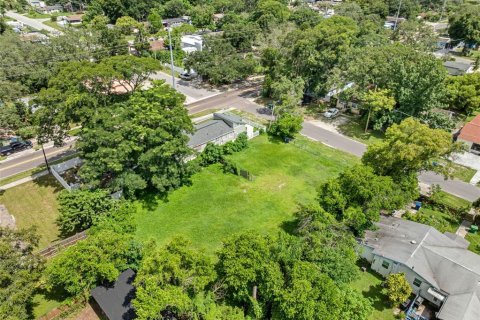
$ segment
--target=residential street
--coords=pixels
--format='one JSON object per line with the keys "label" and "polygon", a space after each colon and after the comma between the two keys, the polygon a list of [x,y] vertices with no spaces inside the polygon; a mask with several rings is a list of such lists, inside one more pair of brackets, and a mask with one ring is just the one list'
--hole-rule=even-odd
{"label": "residential street", "polygon": [[[192,82],[183,80],[176,77],[175,81],[177,90],[182,93],[186,96],[186,103],[192,103],[198,100],[202,99],[216,95],[221,92],[216,90],[211,90],[204,88],[198,87],[194,87]],[[165,80],[166,84],[172,85],[172,77],[168,74],[160,71],[150,76],[151,79],[156,80]]]}
{"label": "residential street", "polygon": [[51,33],[55,34],[59,34],[62,33],[58,30],[52,27],[46,25],[41,22],[40,20],[36,19],[32,19],[20,14],[10,11],[8,11],[4,14],[8,17],[17,20],[30,27],[37,30],[45,30]]}
{"label": "residential street", "polygon": [[[0,162],[0,179],[6,178],[13,175],[35,168],[45,163],[42,150],[35,150],[31,149],[18,153],[13,155],[9,158]],[[76,152],[71,148],[74,142],[73,138],[63,146],[58,148],[53,146],[45,148],[45,152],[49,161],[55,161]]]}

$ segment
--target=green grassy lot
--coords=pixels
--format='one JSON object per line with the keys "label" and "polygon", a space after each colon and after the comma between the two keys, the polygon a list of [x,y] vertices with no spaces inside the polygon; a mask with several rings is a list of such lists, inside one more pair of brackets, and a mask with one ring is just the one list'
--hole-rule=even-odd
{"label": "green grassy lot", "polygon": [[384,137],[384,133],[380,131],[374,130],[369,130],[365,134],[364,124],[357,119],[351,119],[345,123],[339,126],[339,131],[343,134],[353,139],[368,145],[381,141]]}
{"label": "green grassy lot", "polygon": [[379,275],[370,270],[366,272],[360,272],[360,278],[351,284],[351,286],[362,293],[364,297],[371,300],[374,308],[372,315],[370,316],[370,320],[392,320],[396,319],[392,308],[387,302],[387,298],[382,291],[382,286],[383,278]]}
{"label": "green grassy lot", "polygon": [[470,242],[469,250],[478,254],[480,254],[480,233],[472,234],[473,233],[468,233],[465,238],[466,240]]}
{"label": "green grassy lot", "polygon": [[215,108],[214,109],[210,109],[204,110],[200,112],[193,114],[192,114],[188,116],[193,119],[204,116],[208,115],[212,113],[214,113],[222,109]]}
{"label": "green grassy lot", "polygon": [[48,19],[52,16],[49,14],[42,14],[35,11],[28,12],[30,13],[25,14],[26,17],[34,19]]}
{"label": "green grassy lot", "polygon": [[458,164],[453,164],[451,174],[456,178],[462,181],[469,183],[472,178],[476,173],[476,170],[471,168],[466,167]]}
{"label": "green grassy lot", "polygon": [[55,22],[48,20],[49,21],[44,21],[43,24],[44,24],[51,27],[56,29],[60,31],[63,31],[64,29],[65,28],[61,26],[56,22]]}
{"label": "green grassy lot", "polygon": [[58,213],[56,197],[58,192],[63,189],[57,182],[53,176],[48,175],[6,190],[0,193],[0,203],[5,205],[10,214],[15,217],[18,228],[24,228],[32,226],[37,226],[37,231],[40,237],[39,249],[43,248],[49,245],[53,241],[58,239],[58,229],[55,223]]}
{"label": "green grassy lot", "polygon": [[283,227],[288,229],[288,223],[296,209],[298,203],[304,203],[315,198],[315,190],[319,183],[342,172],[345,168],[357,162],[357,158],[300,137],[296,143],[287,144],[269,141],[267,136],[261,136],[252,140],[248,149],[230,157],[241,167],[248,170],[256,177],[252,182],[238,176],[223,173],[219,165],[213,165],[194,175],[192,179],[193,184],[173,192],[165,202],[139,201],[136,216],[138,224],[137,236],[139,240],[156,239],[160,244],[166,242],[174,236],[183,236],[191,240],[195,246],[211,253],[218,249],[223,239],[235,233],[247,230],[254,230],[272,234]]}
{"label": "green grassy lot", "polygon": [[422,207],[418,213],[413,217],[418,219],[413,220],[433,227],[439,231],[443,233],[444,232],[450,232],[455,233],[459,226],[461,222],[460,220],[447,213],[442,212],[433,208],[427,207]]}
{"label": "green grassy lot", "polygon": [[443,191],[442,192],[441,190],[435,198],[435,202],[440,203],[442,203],[450,207],[457,209],[461,209],[466,207],[471,206],[471,202],[468,201],[464,199],[460,198],[456,196]]}

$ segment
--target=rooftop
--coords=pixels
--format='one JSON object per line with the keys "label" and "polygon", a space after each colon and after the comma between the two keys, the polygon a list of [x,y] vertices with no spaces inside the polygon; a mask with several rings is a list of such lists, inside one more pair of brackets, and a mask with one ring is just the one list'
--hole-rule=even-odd
{"label": "rooftop", "polygon": [[207,143],[227,134],[234,132],[234,126],[244,123],[241,117],[233,114],[225,113],[214,113],[213,119],[202,122],[196,125],[194,129],[195,130],[194,134],[190,135],[190,139],[188,143],[189,147],[194,147],[202,145]]}
{"label": "rooftop", "polygon": [[377,225],[378,229],[374,231],[367,231],[363,243],[373,249],[373,253],[403,264],[411,269],[437,289],[446,293],[448,297],[439,313],[438,318],[444,320],[469,320],[480,319],[480,256],[467,250],[468,242],[463,239],[459,241],[451,235],[445,235],[432,227],[403,219],[382,216]]}
{"label": "rooftop", "polygon": [[110,320],[116,320],[120,319],[125,320],[135,319],[136,317],[135,313],[131,305],[131,301],[135,295],[135,289],[133,286],[133,282],[135,278],[134,270],[128,269],[120,274],[120,275],[112,286],[99,286],[91,290],[91,295],[106,316]]}
{"label": "rooftop", "polygon": [[468,123],[462,128],[458,137],[458,138],[463,140],[465,141],[469,141],[475,143],[480,144],[480,115],[477,115],[475,118]]}
{"label": "rooftop", "polygon": [[450,75],[454,75],[454,76],[458,75],[462,75],[466,73],[471,67],[472,69],[473,64],[471,63],[456,61],[445,61],[443,64],[447,70]]}

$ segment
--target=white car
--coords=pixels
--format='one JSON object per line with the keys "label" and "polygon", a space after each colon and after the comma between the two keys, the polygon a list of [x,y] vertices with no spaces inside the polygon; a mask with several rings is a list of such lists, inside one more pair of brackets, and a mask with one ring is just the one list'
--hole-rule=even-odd
{"label": "white car", "polygon": [[334,118],[339,115],[339,111],[340,112],[337,108],[332,108],[328,109],[324,114],[323,113],[324,117],[329,118],[329,119]]}

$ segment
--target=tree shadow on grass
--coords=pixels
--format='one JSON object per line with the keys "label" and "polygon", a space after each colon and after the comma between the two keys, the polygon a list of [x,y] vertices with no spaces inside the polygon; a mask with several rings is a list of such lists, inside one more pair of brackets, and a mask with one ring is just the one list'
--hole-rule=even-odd
{"label": "tree shadow on grass", "polygon": [[298,224],[298,223],[297,219],[293,219],[291,220],[287,220],[282,222],[280,226],[281,229],[287,233],[291,235],[295,235]]}
{"label": "tree shadow on grass", "polygon": [[33,180],[33,182],[37,185],[41,187],[50,187],[54,189],[53,192],[56,193],[61,191],[64,190],[63,186],[59,183],[53,175],[49,174],[45,175]]}
{"label": "tree shadow on grass", "polygon": [[[44,289],[40,289],[36,290],[35,294],[41,295],[43,296],[45,300],[54,301],[61,304],[62,303],[69,299],[70,297],[66,291],[62,288],[55,288],[50,291],[48,291]],[[35,301],[31,300],[29,304],[27,306],[27,311],[30,316],[31,319],[34,319],[34,309],[40,305],[40,303]]]}
{"label": "tree shadow on grass", "polygon": [[370,286],[368,290],[369,291],[363,291],[363,293],[364,297],[369,299],[372,303],[372,305],[376,310],[381,311],[392,308],[388,305],[387,298],[387,297],[383,292],[383,288],[381,283],[374,286]]}

